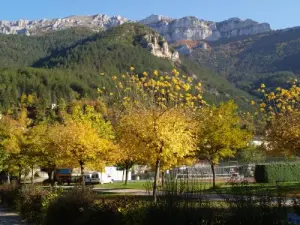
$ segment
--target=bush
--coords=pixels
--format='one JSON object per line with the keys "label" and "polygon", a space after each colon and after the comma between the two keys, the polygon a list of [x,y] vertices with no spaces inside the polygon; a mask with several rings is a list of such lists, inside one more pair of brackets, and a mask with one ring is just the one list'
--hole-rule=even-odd
{"label": "bush", "polygon": [[47,210],[45,221],[45,225],[67,225],[65,224],[74,225],[81,224],[80,220],[81,221],[84,216],[84,213],[88,210],[93,210],[94,202],[96,198],[96,194],[88,190],[83,191],[79,189],[75,189],[67,193],[54,200],[49,206]]}
{"label": "bush", "polygon": [[103,202],[99,204],[93,204],[82,213],[82,218],[77,221],[78,222],[73,224],[76,225],[96,225],[100,224],[107,225],[118,225],[122,224],[121,221],[122,220],[121,207],[119,208],[116,203],[115,201],[108,202],[110,203]]}
{"label": "bush", "polygon": [[45,218],[47,209],[50,203],[56,199],[59,195],[60,191],[59,189],[53,191],[44,189],[42,187],[34,186],[30,186],[32,185],[28,186],[23,186],[20,192],[19,206],[18,206],[21,217],[31,222],[42,223],[43,219]]}
{"label": "bush", "polygon": [[255,172],[255,176],[256,182],[265,183],[274,183],[280,181],[280,182],[284,182],[299,181],[300,179],[300,163],[273,163],[275,164],[270,164],[256,165]]}
{"label": "bush", "polygon": [[15,208],[17,204],[19,197],[19,186],[11,184],[7,184],[9,185],[1,185],[0,188],[0,194],[1,204],[6,206]]}
{"label": "bush", "polygon": [[61,196],[51,203],[47,211],[47,215],[44,224],[47,225],[100,225],[140,225],[145,223],[145,210],[147,204],[133,198],[119,198],[112,200],[99,200],[96,194],[90,191],[74,190]]}
{"label": "bush", "polygon": [[222,220],[223,224],[234,225],[251,225],[255,224],[257,225],[261,224],[262,225],[266,224],[271,225],[288,224],[286,221],[286,217],[288,210],[285,198],[271,196],[270,192],[267,189],[263,190],[249,187],[248,184],[239,184],[232,188],[238,188],[240,191],[238,195],[223,195],[224,200],[228,206],[227,212]]}
{"label": "bush", "polygon": [[299,209],[299,202],[295,202],[292,206],[287,206],[282,198],[267,197],[266,193],[262,193],[258,197],[246,184],[241,195],[223,196],[224,202],[216,205],[209,202],[195,199],[196,196],[186,195],[179,199],[177,198],[170,199],[169,197],[165,198],[160,197],[157,203],[153,203],[133,198],[123,198],[111,199],[99,201],[96,194],[89,191],[75,190],[60,196],[50,204],[44,224],[49,225],[114,225],[194,225],[264,225],[287,225],[286,216],[291,208]]}
{"label": "bush", "polygon": [[147,225],[187,225],[194,224],[201,225],[214,224],[218,224],[219,219],[224,215],[224,210],[208,206],[207,207],[201,206],[201,207],[194,204],[171,204],[173,205],[168,204],[163,204],[153,205],[147,208],[145,212],[145,220],[140,224]]}

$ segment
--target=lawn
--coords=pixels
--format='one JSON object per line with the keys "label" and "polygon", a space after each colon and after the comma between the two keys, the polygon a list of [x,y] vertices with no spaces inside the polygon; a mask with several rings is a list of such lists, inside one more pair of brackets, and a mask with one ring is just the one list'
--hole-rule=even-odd
{"label": "lawn", "polygon": [[263,184],[259,183],[252,183],[245,185],[236,184],[234,185],[224,184],[220,185],[217,189],[213,190],[214,189],[208,189],[207,191],[211,193],[233,194],[246,194],[252,192],[250,193],[261,195],[271,195],[275,196],[276,195],[290,197],[300,197],[300,182],[283,182],[278,184],[272,183],[267,183]]}
{"label": "lawn", "polygon": [[[269,184],[253,183],[246,184],[235,183],[237,184],[232,184],[221,182],[217,183],[217,188],[215,189],[212,188],[212,182],[198,182],[192,181],[190,182],[184,182],[170,183],[166,185],[168,190],[176,188],[179,192],[194,192],[212,194],[243,194],[243,195],[251,193],[256,195],[267,195],[278,196],[276,195],[291,197],[300,197],[300,182],[286,182],[277,184],[273,183]],[[152,187],[152,181],[129,181],[127,185],[122,182],[116,182],[111,184],[95,185],[94,188],[115,190],[120,189],[135,189],[151,191]]]}
{"label": "lawn", "polygon": [[136,189],[145,190],[152,186],[152,185],[151,181],[128,181],[128,184],[126,185],[125,186],[124,182],[117,182],[105,184],[100,184],[94,185],[95,188],[110,189]]}

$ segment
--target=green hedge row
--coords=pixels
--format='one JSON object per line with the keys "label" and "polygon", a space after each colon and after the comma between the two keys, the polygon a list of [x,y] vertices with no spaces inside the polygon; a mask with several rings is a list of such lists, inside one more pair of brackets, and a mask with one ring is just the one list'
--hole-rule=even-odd
{"label": "green hedge row", "polygon": [[274,163],[272,164],[268,164],[256,165],[255,170],[255,176],[256,182],[263,183],[287,182],[296,181],[300,181],[300,163]]}

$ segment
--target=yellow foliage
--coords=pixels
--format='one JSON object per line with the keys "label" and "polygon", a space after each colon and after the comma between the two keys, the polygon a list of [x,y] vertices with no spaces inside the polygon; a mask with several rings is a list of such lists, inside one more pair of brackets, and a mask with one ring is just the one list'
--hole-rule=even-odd
{"label": "yellow foliage", "polygon": [[260,105],[260,111],[263,112],[266,120],[266,140],[268,144],[267,150],[270,151],[286,155],[294,155],[299,153],[300,145],[299,139],[300,135],[300,87],[298,81],[294,80],[288,89],[278,87],[275,92],[271,92],[267,93],[265,98]]}
{"label": "yellow foliage", "polygon": [[137,161],[154,166],[158,159],[165,169],[174,167],[188,155],[190,154],[195,147],[195,143],[193,138],[190,121],[188,119],[187,115],[183,112],[175,109],[164,112],[156,111],[151,111],[144,109],[131,110],[128,114],[122,116],[118,128],[118,132],[120,136],[120,141],[122,148],[129,149],[132,153],[132,157]]}
{"label": "yellow foliage", "polygon": [[218,164],[219,160],[225,157],[233,157],[237,149],[247,146],[249,140],[251,140],[252,134],[247,130],[241,128],[242,124],[241,120],[236,111],[238,107],[232,102],[231,102],[221,104],[219,107],[212,107],[204,109],[200,111],[197,119],[198,123],[198,132],[197,136],[198,142],[198,153],[200,157],[203,157],[210,161],[213,164]]}

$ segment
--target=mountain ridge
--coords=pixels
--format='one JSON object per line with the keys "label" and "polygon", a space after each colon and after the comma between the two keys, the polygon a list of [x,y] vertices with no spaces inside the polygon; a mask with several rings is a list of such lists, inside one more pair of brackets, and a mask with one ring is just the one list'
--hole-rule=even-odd
{"label": "mountain ridge", "polygon": [[135,21],[118,15],[110,17],[104,14],[97,14],[88,16],[74,15],[62,18],[58,18],[49,20],[44,19],[38,20],[26,20],[22,19],[15,21],[0,21],[0,33],[7,34],[14,34],[37,35],[38,33],[65,29],[75,27],[87,27],[96,31],[106,30],[123,24],[127,22],[138,22],[151,27],[165,37],[167,41],[172,42],[180,40],[216,40],[229,37],[243,35],[251,35],[271,31],[270,25],[266,23],[259,23],[250,19],[244,20],[233,18],[220,22],[205,21],[192,16],[188,16],[177,19],[174,19],[170,17],[158,15],[151,15],[148,17],[139,21]]}

